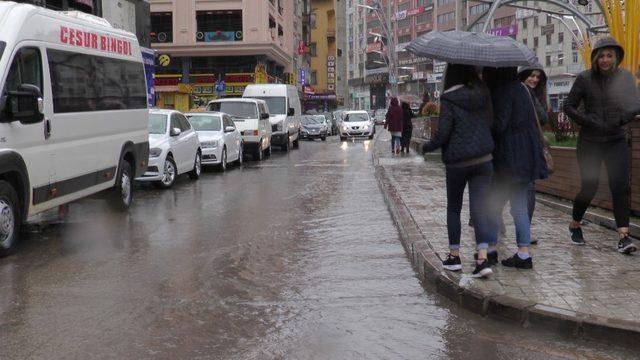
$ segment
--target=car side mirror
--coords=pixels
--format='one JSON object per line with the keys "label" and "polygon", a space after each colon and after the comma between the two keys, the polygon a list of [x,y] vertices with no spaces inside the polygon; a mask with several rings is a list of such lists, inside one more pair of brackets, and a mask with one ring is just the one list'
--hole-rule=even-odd
{"label": "car side mirror", "polygon": [[43,121],[44,117],[44,103],[40,89],[37,86],[29,84],[22,84],[17,91],[8,91],[6,95],[2,97],[2,107],[3,111],[2,122],[8,122],[19,121],[23,124],[33,124]]}
{"label": "car side mirror", "polygon": [[175,136],[179,136],[181,133],[182,132],[180,128],[171,128],[170,132],[170,136],[175,137]]}
{"label": "car side mirror", "polygon": [[293,108],[289,108],[287,114],[287,116],[294,116],[295,114],[295,109]]}
{"label": "car side mirror", "polygon": [[232,126],[226,126],[224,130],[224,132],[232,132],[236,130],[236,128]]}
{"label": "car side mirror", "polygon": [[268,113],[263,113],[260,115],[260,119],[269,119],[269,117],[270,117]]}

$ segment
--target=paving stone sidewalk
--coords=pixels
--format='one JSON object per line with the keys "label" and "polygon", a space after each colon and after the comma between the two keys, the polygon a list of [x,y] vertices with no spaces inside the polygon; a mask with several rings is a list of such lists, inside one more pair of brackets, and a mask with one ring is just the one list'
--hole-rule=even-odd
{"label": "paving stone sidewalk", "polygon": [[[467,194],[465,200],[461,220],[463,224],[461,246],[462,272],[454,273],[444,270],[435,258],[418,261],[416,254],[409,254],[421,275],[443,285],[442,292],[454,292],[454,299],[464,302],[460,294],[469,292],[478,298],[478,311],[487,314],[489,307],[498,312],[520,310],[525,313],[504,314],[527,324],[526,313],[533,313],[545,318],[567,321],[568,331],[583,332],[586,324],[596,325],[600,332],[614,334],[608,328],[640,336],[640,255],[624,256],[616,251],[617,233],[593,223],[583,226],[587,246],[579,247],[571,244],[567,228],[571,217],[565,213],[539,203],[536,207],[532,228],[532,236],[540,241],[531,247],[534,264],[534,270],[519,270],[495,265],[493,276],[487,280],[471,278],[475,248],[472,228],[465,225],[469,218]],[[374,161],[378,178],[387,197],[387,202],[402,232],[409,232],[402,237],[408,252],[421,252],[424,258],[434,255],[441,259],[449,252],[446,225],[446,200],[444,168],[438,155],[424,158],[413,151],[408,155],[391,155],[388,134],[382,133],[376,140],[374,148]],[[513,255],[516,250],[515,231],[507,206],[504,217],[507,229],[506,234],[499,242],[499,258]]]}

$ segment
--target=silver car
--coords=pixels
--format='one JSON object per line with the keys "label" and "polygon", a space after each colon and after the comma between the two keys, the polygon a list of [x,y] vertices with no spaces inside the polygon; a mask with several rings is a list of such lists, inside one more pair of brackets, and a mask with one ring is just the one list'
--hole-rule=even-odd
{"label": "silver car", "polygon": [[201,113],[186,113],[185,115],[189,120],[196,131],[201,144],[203,165],[216,165],[220,171],[225,171],[230,160],[238,165],[242,165],[243,159],[243,145],[242,136],[229,115],[221,112],[203,112]]}

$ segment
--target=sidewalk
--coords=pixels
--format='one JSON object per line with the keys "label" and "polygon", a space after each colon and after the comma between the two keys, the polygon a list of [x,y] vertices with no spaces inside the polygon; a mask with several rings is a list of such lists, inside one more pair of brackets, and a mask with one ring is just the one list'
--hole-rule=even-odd
{"label": "sidewalk", "polygon": [[[635,346],[640,335],[640,255],[624,256],[616,252],[617,234],[613,231],[592,223],[583,226],[587,246],[579,247],[571,244],[567,229],[571,216],[562,211],[537,202],[532,228],[532,237],[539,239],[539,245],[533,245],[531,249],[534,262],[534,270],[520,270],[495,266],[493,276],[486,280],[472,278],[474,245],[472,228],[466,226],[469,215],[466,195],[461,220],[463,224],[461,256],[464,271],[455,273],[443,270],[440,259],[446,257],[448,246],[446,226],[446,197],[443,166],[439,154],[429,156],[427,161],[412,151],[410,155],[392,156],[390,149],[387,133],[376,139],[374,147],[374,162],[378,180],[390,210],[399,229],[404,246],[422,280],[435,283],[439,292],[465,307],[482,314],[515,321],[525,326],[537,326],[585,337],[620,341],[628,338]],[[500,260],[516,252],[513,222],[506,211],[507,234],[499,242]]]}

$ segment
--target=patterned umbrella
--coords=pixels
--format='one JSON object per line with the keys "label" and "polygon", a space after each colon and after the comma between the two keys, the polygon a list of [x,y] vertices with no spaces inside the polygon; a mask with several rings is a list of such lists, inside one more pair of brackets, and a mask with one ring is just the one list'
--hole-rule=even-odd
{"label": "patterned umbrella", "polygon": [[536,61],[535,54],[523,44],[505,36],[495,36],[484,33],[471,32],[454,30],[455,31],[432,31],[415,39],[405,49],[419,56],[427,57],[451,63],[492,67],[508,67],[533,65]]}

